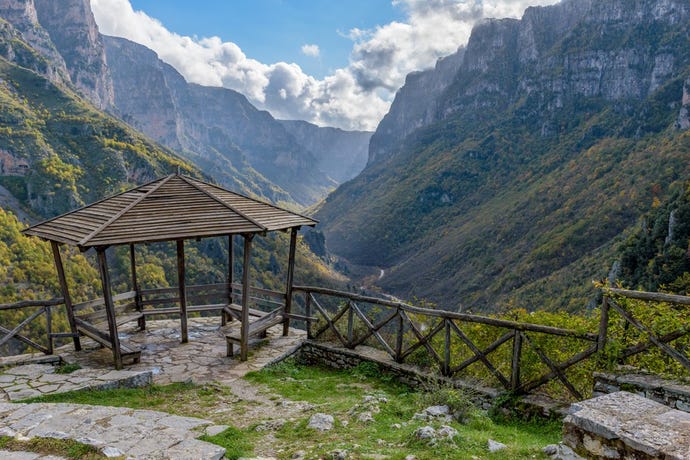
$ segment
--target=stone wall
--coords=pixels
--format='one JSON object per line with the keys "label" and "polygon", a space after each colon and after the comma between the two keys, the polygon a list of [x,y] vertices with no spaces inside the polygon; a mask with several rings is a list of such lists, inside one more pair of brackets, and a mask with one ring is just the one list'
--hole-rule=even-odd
{"label": "stone wall", "polygon": [[690,412],[690,385],[674,380],[666,380],[654,375],[646,374],[626,374],[594,373],[594,383],[593,396],[598,396],[613,393],[620,391],[628,391],[665,405],[686,412]]}
{"label": "stone wall", "polygon": [[626,392],[616,392],[573,404],[569,415],[564,419],[563,442],[585,458],[604,459],[659,459],[678,460],[690,458],[690,414],[671,408],[638,395]]}

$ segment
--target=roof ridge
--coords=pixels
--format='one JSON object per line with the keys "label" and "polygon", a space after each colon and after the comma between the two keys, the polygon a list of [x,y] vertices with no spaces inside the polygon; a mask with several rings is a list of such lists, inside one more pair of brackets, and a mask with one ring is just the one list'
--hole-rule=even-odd
{"label": "roof ridge", "polygon": [[231,190],[225,189],[215,184],[208,183],[201,181],[197,181],[226,193],[229,193],[238,197],[252,201],[256,203],[274,208],[274,209],[292,214],[296,216],[311,220],[318,224],[319,221],[313,218],[301,213],[290,210],[266,201],[248,196],[243,195],[237,192]]}
{"label": "roof ridge", "polygon": [[191,179],[181,175],[179,177],[187,183],[214,200],[233,212],[239,215],[253,224],[265,231],[269,229],[259,222],[242,212],[236,209],[231,205],[215,195],[209,191],[199,186],[196,182],[196,180],[188,180]]}
{"label": "roof ridge", "polygon": [[[82,246],[105,229],[116,220],[142,201],[145,198],[160,188],[164,184],[176,175],[169,175],[148,191],[136,199],[97,228],[88,235],[80,240],[77,244],[77,246]],[[133,191],[137,190],[145,186],[141,186],[130,191]]]}

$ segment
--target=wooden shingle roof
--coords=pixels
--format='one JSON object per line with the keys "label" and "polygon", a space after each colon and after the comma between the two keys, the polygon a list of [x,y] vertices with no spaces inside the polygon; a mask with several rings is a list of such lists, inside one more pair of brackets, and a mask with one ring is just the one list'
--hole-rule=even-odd
{"label": "wooden shingle roof", "polygon": [[317,221],[307,217],[224,189],[189,177],[175,174],[154,181],[27,228],[22,232],[48,240],[74,245],[84,249],[91,247],[135,243],[162,241],[247,233],[260,233],[303,226],[314,226]]}

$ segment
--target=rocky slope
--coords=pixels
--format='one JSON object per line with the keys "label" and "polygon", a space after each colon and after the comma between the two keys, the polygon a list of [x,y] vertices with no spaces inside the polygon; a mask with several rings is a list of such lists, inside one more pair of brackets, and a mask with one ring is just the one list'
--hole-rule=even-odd
{"label": "rocky slope", "polygon": [[229,89],[208,87],[187,83],[181,75],[170,66],[159,60],[153,52],[143,46],[121,38],[104,37],[108,61],[115,87],[115,106],[125,120],[156,140],[178,151],[226,184],[241,181],[243,190],[257,189],[265,196],[275,201],[293,201],[302,205],[310,205],[326,194],[336,184],[317,168],[318,162],[310,151],[305,149],[267,112],[258,110],[242,95]]}
{"label": "rocky slope", "polygon": [[105,53],[99,32],[91,10],[89,0],[62,0],[58,2],[53,0],[34,0],[38,21],[42,27],[47,31],[53,43],[64,60],[72,82],[95,106],[101,109],[106,109],[111,107],[113,103],[113,88],[105,58]]}
{"label": "rocky slope", "polygon": [[369,164],[361,175],[332,194],[318,213],[329,249],[356,264],[378,265],[386,270],[378,285],[402,297],[424,297],[440,302],[444,308],[490,309],[509,301],[528,308],[582,308],[589,300],[591,279],[605,277],[616,255],[616,242],[656,200],[664,200],[690,172],[687,121],[683,84],[690,72],[690,4],[680,0],[599,1],[593,0],[566,0],[558,5],[527,9],[521,20],[488,20],[476,26],[465,49],[450,58],[455,72],[440,65],[432,71],[410,76],[371,141]]}
{"label": "rocky slope", "polygon": [[342,183],[351,179],[361,172],[367,163],[369,143],[372,133],[364,131],[345,131],[337,128],[325,127],[320,127],[304,121],[294,120],[279,120],[280,124],[294,137],[301,146],[312,153],[317,161],[317,167],[338,183]]}

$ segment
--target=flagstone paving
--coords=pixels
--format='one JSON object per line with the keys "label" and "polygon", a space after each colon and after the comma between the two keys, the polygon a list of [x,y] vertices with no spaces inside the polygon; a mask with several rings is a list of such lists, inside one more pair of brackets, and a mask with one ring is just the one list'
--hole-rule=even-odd
{"label": "flagstone paving", "polygon": [[[248,360],[242,363],[237,356],[227,358],[224,332],[219,326],[219,317],[189,319],[189,343],[180,343],[179,320],[148,321],[146,331],[126,330],[119,335],[121,339],[142,349],[140,363],[125,366],[121,371],[114,370],[111,350],[97,347],[84,340],[84,350],[75,353],[71,344],[59,350],[62,360],[67,363],[77,363],[82,368],[68,374],[58,374],[53,364],[24,364],[0,371],[0,400],[15,401],[38,395],[88,388],[103,388],[179,382],[214,383],[230,386],[235,394],[247,393],[251,397],[257,396],[241,377],[252,370],[258,370],[295,352],[305,338],[304,331],[292,330],[287,338],[282,336],[282,326],[269,330],[267,339],[251,346]],[[102,452],[134,458],[222,458],[218,446],[193,439],[203,432],[202,428],[221,429],[209,421],[175,416],[153,411],[137,411],[130,409],[67,404],[14,404],[0,402],[0,434],[18,437],[49,436],[75,439],[97,446]],[[34,459],[55,458],[31,453],[13,453],[8,458],[0,451],[0,458]]]}

